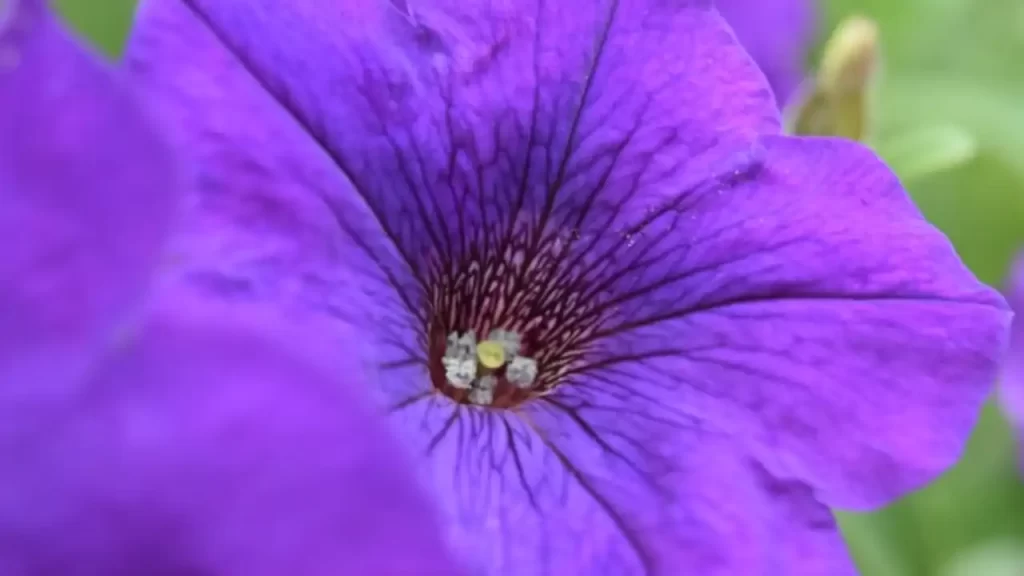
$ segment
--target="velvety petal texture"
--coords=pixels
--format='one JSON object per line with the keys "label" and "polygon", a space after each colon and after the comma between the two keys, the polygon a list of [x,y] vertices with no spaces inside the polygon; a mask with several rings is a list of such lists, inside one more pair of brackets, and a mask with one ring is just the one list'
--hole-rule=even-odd
{"label": "velvety petal texture", "polygon": [[382,421],[369,406],[365,391],[376,377],[354,356],[335,361],[344,341],[324,338],[318,325],[255,306],[239,308],[169,289],[151,290],[161,248],[180,197],[178,170],[122,78],[74,42],[39,0],[16,0],[0,9],[0,239],[0,471],[0,574],[7,576],[106,576],[414,574],[458,575],[461,570],[447,555],[433,509]]}
{"label": "velvety petal texture", "polygon": [[[176,141],[198,164],[202,179],[175,247],[178,263],[169,280],[210,298],[271,302],[280,308],[320,312],[334,331],[360,333],[360,348],[347,350],[381,366],[382,378],[370,384],[391,413],[391,424],[417,456],[419,476],[442,508],[447,540],[475,574],[853,574],[828,506],[872,508],[922,485],[954,462],[993,379],[1009,320],[1004,300],[968,272],[944,237],[922,219],[891,172],[869,150],[847,141],[780,138],[777,113],[768,87],[710,2],[641,0],[560,3],[541,1],[260,2],[152,0],[143,4],[129,50],[129,65]],[[433,383],[430,328],[440,315],[513,308],[558,354],[571,355],[550,390],[508,408],[456,402]]]}
{"label": "velvety petal texture", "polygon": [[1024,316],[1024,254],[1020,254],[1014,262],[1009,274],[1006,291],[1008,300],[1015,313],[1011,333],[1010,346],[1004,363],[999,391],[1003,410],[1017,431],[1019,442],[1018,446],[1022,470],[1024,470]]}
{"label": "velvety petal texture", "polygon": [[4,249],[0,255],[0,381],[15,381],[41,370],[55,376],[59,370],[69,377],[85,369],[86,358],[96,353],[137,310],[174,211],[177,174],[163,141],[157,138],[134,99],[123,88],[122,81],[95,57],[76,46],[40,0],[14,0],[0,10],[0,158],[0,235]]}
{"label": "velvety petal texture", "polygon": [[6,575],[112,576],[204,574],[231,576],[374,574],[458,575],[461,570],[447,558],[434,513],[418,489],[395,444],[355,383],[372,381],[354,358],[335,363],[337,341],[309,342],[315,326],[284,320],[256,307],[214,307],[164,297],[164,308],[149,317],[138,333],[98,362],[88,383],[56,393],[13,399],[6,387],[0,396],[0,412],[6,425],[19,424],[0,438],[0,463],[7,472],[0,484],[0,572]]}
{"label": "velvety petal texture", "polygon": [[816,18],[816,0],[716,0],[716,7],[729,23],[739,40],[754,59],[769,81],[780,106],[785,105],[804,78],[805,62],[814,37]]}

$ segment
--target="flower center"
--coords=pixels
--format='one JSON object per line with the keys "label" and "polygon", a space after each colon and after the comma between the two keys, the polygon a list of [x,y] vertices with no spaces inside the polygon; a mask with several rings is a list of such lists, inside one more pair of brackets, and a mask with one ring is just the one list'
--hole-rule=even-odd
{"label": "flower center", "polygon": [[549,391],[564,379],[580,361],[599,319],[596,307],[588,306],[587,288],[572,271],[575,266],[568,249],[575,239],[555,238],[539,241],[536,247],[526,238],[512,238],[501,244],[467,251],[474,256],[444,267],[433,277],[428,331],[430,372],[434,388],[456,402],[507,409]]}
{"label": "flower center", "polygon": [[538,365],[535,359],[526,355],[520,335],[513,331],[495,329],[491,330],[486,340],[478,341],[475,332],[471,330],[465,333],[451,332],[444,341],[440,367],[444,374],[434,374],[434,385],[444,393],[456,401],[486,406],[509,407],[520,403],[540,391],[533,388],[538,381]]}

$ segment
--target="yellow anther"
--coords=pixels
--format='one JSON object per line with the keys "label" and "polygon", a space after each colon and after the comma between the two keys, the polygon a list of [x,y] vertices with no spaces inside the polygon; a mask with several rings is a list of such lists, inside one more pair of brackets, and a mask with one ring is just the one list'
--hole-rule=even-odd
{"label": "yellow anther", "polygon": [[477,355],[481,364],[485,367],[491,369],[496,369],[502,366],[505,362],[505,355],[504,346],[499,342],[491,340],[486,340],[478,343],[477,348]]}

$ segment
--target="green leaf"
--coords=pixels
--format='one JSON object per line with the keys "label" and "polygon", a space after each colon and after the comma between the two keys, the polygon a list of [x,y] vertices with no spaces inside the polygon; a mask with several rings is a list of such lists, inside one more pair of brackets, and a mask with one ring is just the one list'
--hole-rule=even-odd
{"label": "green leaf", "polygon": [[989,542],[970,550],[959,556],[942,571],[941,576],[1021,576],[1024,572],[1024,540],[1005,539]]}
{"label": "green leaf", "polygon": [[976,137],[963,127],[952,124],[946,125],[928,126],[913,130],[877,143],[873,146],[904,181],[915,180],[942,173],[967,164],[978,155],[979,145]]}
{"label": "green leaf", "polygon": [[137,2],[133,0],[53,0],[54,7],[68,22],[70,26],[96,45],[101,51],[109,56],[115,57],[120,55],[129,29]]}

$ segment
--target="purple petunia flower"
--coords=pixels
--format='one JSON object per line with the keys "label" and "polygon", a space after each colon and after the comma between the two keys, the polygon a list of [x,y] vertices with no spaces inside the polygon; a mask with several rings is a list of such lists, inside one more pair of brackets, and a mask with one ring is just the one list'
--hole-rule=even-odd
{"label": "purple petunia flower", "polygon": [[784,106],[804,77],[804,59],[813,39],[816,13],[814,0],[717,0],[716,6],[733,29],[738,39],[758,64],[772,87],[779,105]]}
{"label": "purple petunia flower", "polygon": [[926,483],[954,462],[990,388],[1010,319],[1003,299],[970,275],[944,237],[923,220],[889,170],[864,147],[847,141],[782,137],[770,90],[709,1],[380,0],[151,0],[141,5],[128,63],[178,145],[200,166],[197,192],[173,248],[177,264],[166,280],[210,299],[268,302],[284,310],[320,313],[333,327],[311,343],[354,329],[362,336],[357,347],[337,347],[338,363],[357,356],[382,367],[381,379],[367,384],[379,397],[446,519],[446,539],[477,574],[853,574],[829,507],[877,507]]}
{"label": "purple petunia flower", "polygon": [[1012,324],[1009,350],[1004,363],[999,391],[1001,403],[1004,412],[1017,431],[1019,440],[1020,462],[1024,470],[1024,318],[1020,315],[1024,308],[1024,253],[1017,257],[1010,271],[1007,289],[1007,300],[1016,314]]}
{"label": "purple petunia flower", "polygon": [[180,174],[166,144],[155,134],[125,82],[72,42],[39,0],[16,0],[0,9],[0,271],[0,574],[7,576],[102,576],[206,574],[224,576],[375,574],[458,574],[446,557],[439,528],[384,427],[349,382],[370,375],[356,358],[337,358],[334,342],[309,343],[308,334],[325,334],[297,318],[285,320],[269,308],[196,299],[168,287],[151,307],[147,302],[150,284],[179,199]]}

